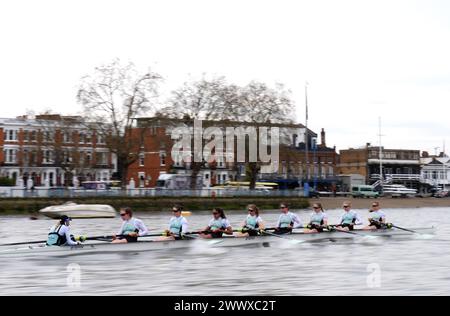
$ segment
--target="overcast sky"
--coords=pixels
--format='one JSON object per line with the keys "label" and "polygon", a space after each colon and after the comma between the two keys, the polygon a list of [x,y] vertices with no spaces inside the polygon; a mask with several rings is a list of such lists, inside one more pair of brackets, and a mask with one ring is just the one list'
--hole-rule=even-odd
{"label": "overcast sky", "polygon": [[0,117],[14,117],[31,110],[38,113],[48,109],[65,114],[75,114],[81,110],[75,99],[77,85],[82,76],[91,72],[94,67],[117,57],[124,61],[132,61],[145,72],[148,66],[165,77],[165,87],[174,88],[191,77],[198,78],[202,73],[224,75],[232,82],[244,84],[251,80],[284,83],[292,92],[297,108],[296,121],[305,122],[304,84],[308,80],[309,118],[308,126],[318,133],[323,126],[327,133],[327,145],[342,149],[361,146],[368,142],[378,145],[378,116],[382,122],[382,142],[385,147],[427,150],[431,153],[442,149],[444,140],[450,145],[450,0],[333,1],[229,0],[94,1],[90,0],[64,1],[16,1],[0,2]]}

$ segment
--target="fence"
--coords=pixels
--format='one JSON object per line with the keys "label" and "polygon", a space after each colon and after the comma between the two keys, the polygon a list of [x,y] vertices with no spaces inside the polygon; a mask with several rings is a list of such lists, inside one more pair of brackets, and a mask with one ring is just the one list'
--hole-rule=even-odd
{"label": "fence", "polygon": [[227,189],[220,189],[208,188],[197,190],[177,190],[167,189],[145,188],[123,189],[118,188],[101,190],[66,188],[44,188],[36,187],[32,189],[13,187],[0,187],[0,197],[4,198],[11,197],[19,198],[36,197],[50,198],[53,197],[61,198],[84,197],[146,197],[196,197],[238,197],[257,196],[262,197],[266,196],[271,197],[304,197],[303,190],[278,190],[260,189],[252,190],[239,188]]}

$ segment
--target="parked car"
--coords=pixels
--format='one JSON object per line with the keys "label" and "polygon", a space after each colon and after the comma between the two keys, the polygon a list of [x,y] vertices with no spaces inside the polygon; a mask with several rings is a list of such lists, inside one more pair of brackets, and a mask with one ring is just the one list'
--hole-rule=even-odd
{"label": "parked car", "polygon": [[373,187],[369,185],[355,185],[357,186],[352,186],[351,191],[352,196],[355,198],[360,198],[358,197],[365,198],[365,197],[369,198],[373,197],[374,198],[378,198],[380,194],[377,190],[376,192]]}
{"label": "parked car", "polygon": [[449,191],[445,190],[444,192],[444,190],[440,190],[440,191],[435,192],[433,196],[437,198],[440,198],[449,197],[450,195]]}

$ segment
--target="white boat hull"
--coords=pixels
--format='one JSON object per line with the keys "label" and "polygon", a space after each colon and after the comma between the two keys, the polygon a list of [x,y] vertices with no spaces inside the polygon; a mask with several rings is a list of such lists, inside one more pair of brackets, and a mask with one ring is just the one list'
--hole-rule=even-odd
{"label": "white boat hull", "polygon": [[[163,241],[150,240],[133,243],[123,244],[115,244],[107,242],[92,242],[77,246],[48,247],[44,245],[30,246],[0,250],[0,256],[15,256],[32,255],[55,256],[65,256],[89,254],[102,253],[130,253],[187,248],[193,246],[199,243],[212,247],[243,247],[269,246],[274,243],[278,243],[284,239],[270,235],[265,236],[245,237],[237,237],[229,236],[218,239]],[[402,230],[394,229],[385,229],[387,230],[365,231],[359,230],[355,231],[358,235],[341,232],[328,232],[308,234],[300,233],[294,233],[287,235],[281,235],[292,241],[314,242],[361,239],[365,236],[376,236],[384,238],[389,238],[393,237],[402,238],[412,238],[416,235]],[[414,228],[410,229],[423,234],[434,234],[435,228],[430,228]],[[140,239],[145,240],[145,238]]]}
{"label": "white boat hull", "polygon": [[60,216],[65,215],[75,219],[90,218],[113,218],[116,216],[116,212],[114,208],[109,205],[93,204],[76,204],[72,203],[70,204],[66,204],[54,206],[50,206],[40,210],[39,213],[48,217],[56,219],[62,217]]}

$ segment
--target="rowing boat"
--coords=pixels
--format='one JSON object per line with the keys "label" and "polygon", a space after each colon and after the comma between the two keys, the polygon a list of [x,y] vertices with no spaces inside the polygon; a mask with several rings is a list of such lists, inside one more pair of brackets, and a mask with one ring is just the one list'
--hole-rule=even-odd
{"label": "rowing boat", "polygon": [[[201,240],[193,239],[161,241],[151,240],[140,241],[135,243],[115,244],[95,241],[76,246],[49,247],[44,245],[32,245],[23,247],[0,250],[0,256],[14,256],[33,255],[56,256],[65,256],[89,254],[100,253],[132,253],[172,249],[188,248],[200,243],[214,247],[245,247],[268,246],[272,244],[280,242],[280,238],[270,235],[264,235],[260,236],[242,237],[228,236],[218,239],[209,239]],[[380,229],[371,231],[359,230],[355,230],[351,233],[337,232],[338,231],[307,234],[300,232],[294,232],[288,235],[289,240],[295,240],[307,242],[313,242],[345,240],[352,240],[367,236],[375,236],[385,238],[397,237],[400,238],[410,238],[414,235],[407,231],[395,229]],[[409,230],[422,234],[433,234],[435,230],[433,226],[428,228],[412,228]]]}

